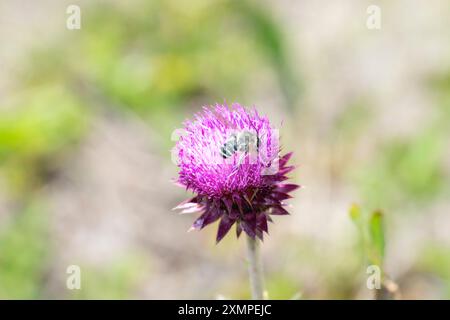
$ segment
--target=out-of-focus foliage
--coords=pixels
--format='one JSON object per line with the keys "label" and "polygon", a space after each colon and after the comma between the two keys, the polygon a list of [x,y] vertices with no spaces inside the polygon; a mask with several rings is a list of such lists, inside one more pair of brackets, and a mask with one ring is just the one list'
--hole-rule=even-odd
{"label": "out-of-focus foliage", "polygon": [[373,113],[369,106],[369,104],[365,99],[359,98],[349,104],[339,115],[336,120],[334,127],[335,133],[338,134],[343,141],[343,143],[353,143],[364,131],[367,126],[370,122],[371,116],[373,116]]}
{"label": "out-of-focus foliage", "polygon": [[371,290],[375,299],[381,300],[390,299],[400,299],[399,287],[397,283],[390,279],[385,269],[385,263],[384,259],[385,255],[385,220],[381,211],[376,210],[368,214],[357,205],[353,204],[349,211],[350,216],[356,225],[358,229],[360,245],[363,249],[363,256],[364,260],[367,265],[366,273],[370,275],[366,283],[367,288]]}
{"label": "out-of-focus foliage", "polygon": [[138,289],[139,281],[143,279],[150,271],[146,269],[147,265],[141,255],[130,255],[125,257],[122,257],[120,261],[113,261],[100,268],[96,267],[82,266],[82,277],[81,290],[73,290],[71,298],[82,299],[128,299],[136,295]]}
{"label": "out-of-focus foliage", "polygon": [[51,244],[48,232],[49,230],[47,217],[44,207],[38,203],[32,203],[21,212],[17,214],[6,228],[3,226],[0,232],[0,299],[37,299],[43,296],[42,288],[43,281],[45,281],[45,271],[50,258],[50,249]]}
{"label": "out-of-focus foliage", "polygon": [[268,278],[267,281],[266,288],[268,295],[269,299],[293,299],[295,300],[300,298],[301,294],[298,289],[298,285],[294,282],[293,282],[291,278],[285,275],[281,274],[274,274],[273,276]]}
{"label": "out-of-focus foliage", "polygon": [[[35,53],[31,60],[31,70],[26,70],[25,83],[32,84],[46,81],[64,83],[70,86],[81,84],[95,87],[109,105],[132,110],[148,120],[166,136],[176,125],[183,118],[184,108],[198,101],[227,101],[245,100],[245,92],[257,85],[260,77],[266,69],[278,81],[288,108],[292,108],[297,93],[293,71],[290,65],[282,33],[265,8],[260,6],[254,1],[191,1],[187,2],[151,0],[147,1],[135,1],[133,5],[119,4],[107,6],[94,4],[83,18],[84,29],[47,50]],[[84,95],[90,93],[82,90],[74,93]]]}
{"label": "out-of-focus foliage", "polygon": [[439,121],[443,124],[448,124],[450,121],[450,70],[446,70],[441,73],[433,76],[429,82],[429,86],[434,94],[435,100],[438,107],[439,114],[438,112]]}
{"label": "out-of-focus foliage", "polygon": [[391,140],[384,143],[380,148],[374,160],[362,170],[360,181],[363,195],[369,205],[374,206],[398,207],[409,201],[419,204],[423,203],[440,195],[447,183],[448,179],[444,170],[443,156],[446,151],[446,144],[448,136],[448,130],[434,123],[431,128],[419,132],[415,137]]}
{"label": "out-of-focus foliage", "polygon": [[364,260],[370,265],[377,265],[382,269],[385,250],[385,235],[383,214],[378,210],[368,214],[357,205],[353,204],[349,210],[350,217],[355,224],[358,230],[359,245],[363,252]]}
{"label": "out-of-focus foliage", "polygon": [[404,207],[408,203],[423,206],[433,200],[443,196],[450,191],[450,179],[449,172],[445,168],[446,155],[450,133],[450,83],[448,74],[444,74],[433,77],[428,93],[434,97],[435,107],[429,111],[433,115],[430,120],[417,129],[416,133],[410,137],[392,138],[386,141],[382,141],[379,149],[375,155],[374,159],[361,169],[360,178],[360,184],[363,197],[368,205],[372,207],[379,206],[393,208]]}
{"label": "out-of-focus foliage", "polygon": [[438,280],[443,283],[444,299],[450,299],[450,252],[449,248],[444,246],[431,243],[427,243],[422,253],[417,269],[418,272],[422,272],[430,277],[438,277]]}
{"label": "out-of-focus foliage", "polygon": [[87,123],[87,117],[83,111],[79,101],[62,87],[58,85],[34,87],[13,100],[1,113],[0,122],[0,171],[8,178],[12,190],[22,194],[30,189],[43,183],[52,174],[53,166],[61,153],[75,143],[81,136],[86,129]]}
{"label": "out-of-focus foliage", "polygon": [[383,261],[385,253],[385,244],[384,225],[382,213],[378,211],[373,212],[369,222],[370,234],[371,243],[373,244],[373,251],[374,261],[381,265]]}

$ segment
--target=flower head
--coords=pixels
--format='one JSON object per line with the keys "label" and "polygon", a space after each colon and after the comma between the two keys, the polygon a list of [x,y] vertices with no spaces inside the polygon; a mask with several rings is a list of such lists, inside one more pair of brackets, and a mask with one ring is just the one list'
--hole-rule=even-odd
{"label": "flower head", "polygon": [[294,166],[286,166],[292,154],[291,152],[279,158],[280,148],[278,141],[278,131],[272,128],[267,117],[260,116],[255,109],[248,111],[239,104],[234,104],[230,107],[218,104],[212,107],[204,107],[202,112],[196,114],[193,121],[189,120],[184,122],[184,131],[174,149],[178,157],[179,177],[176,183],[194,192],[195,196],[178,205],[175,209],[181,209],[183,213],[201,212],[200,217],[193,223],[192,229],[200,229],[220,219],[216,241],[218,242],[224,237],[235,223],[238,238],[243,230],[251,237],[263,239],[263,233],[268,231],[268,221],[272,221],[270,215],[287,215],[285,200],[291,197],[288,193],[298,188],[298,185],[282,183],[289,178],[285,175],[293,170]]}

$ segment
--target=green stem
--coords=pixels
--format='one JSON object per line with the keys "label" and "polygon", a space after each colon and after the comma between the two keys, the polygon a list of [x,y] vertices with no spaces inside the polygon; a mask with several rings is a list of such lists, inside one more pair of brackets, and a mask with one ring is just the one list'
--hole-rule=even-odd
{"label": "green stem", "polygon": [[247,236],[247,247],[249,268],[250,286],[251,284],[252,298],[254,300],[263,300],[263,286],[262,265],[259,252],[259,247],[258,240]]}

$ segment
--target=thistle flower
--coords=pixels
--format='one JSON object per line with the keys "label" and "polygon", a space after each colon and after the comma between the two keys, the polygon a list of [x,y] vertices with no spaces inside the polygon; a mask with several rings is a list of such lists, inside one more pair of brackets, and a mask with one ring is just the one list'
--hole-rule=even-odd
{"label": "thistle flower", "polygon": [[218,242],[224,237],[235,223],[237,238],[243,231],[252,239],[258,238],[263,240],[263,234],[268,232],[268,222],[272,222],[271,215],[287,215],[285,200],[292,198],[288,193],[298,188],[297,184],[283,183],[289,178],[285,175],[295,168],[287,165],[292,153],[288,153],[280,157],[280,147],[278,143],[278,131],[273,129],[267,117],[260,116],[255,108],[249,111],[237,103],[230,106],[218,104],[210,107],[204,107],[202,112],[196,114],[193,121],[187,119],[184,123],[184,132],[180,137],[174,149],[178,158],[179,176],[175,183],[193,192],[195,196],[179,204],[175,209],[181,209],[183,213],[198,213],[202,214],[195,220],[191,229],[200,229],[220,219],[216,240]]}

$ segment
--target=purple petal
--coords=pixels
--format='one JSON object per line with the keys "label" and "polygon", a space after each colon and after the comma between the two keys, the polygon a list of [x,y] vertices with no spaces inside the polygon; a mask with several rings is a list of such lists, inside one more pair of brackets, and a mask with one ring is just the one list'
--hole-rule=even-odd
{"label": "purple petal", "polygon": [[218,210],[214,210],[212,211],[208,211],[204,213],[196,220],[195,221],[191,228],[193,229],[197,229],[199,230],[214,222],[220,218],[222,214],[222,212]]}
{"label": "purple petal", "polygon": [[288,179],[290,178],[285,175],[283,175],[278,173],[274,175],[270,175],[264,176],[263,175],[262,180],[265,185],[270,185],[287,180]]}
{"label": "purple petal", "polygon": [[289,215],[289,212],[284,209],[284,208],[280,206],[276,206],[271,208],[270,214],[275,215]]}
{"label": "purple petal", "polygon": [[231,212],[230,214],[229,212],[229,218],[233,220],[237,220],[241,215],[239,211],[235,209],[234,208]]}
{"label": "purple petal", "polygon": [[227,198],[223,198],[225,199],[222,199],[222,201],[224,204],[229,214],[231,214],[232,210],[232,204],[233,204],[231,200]]}
{"label": "purple petal", "polygon": [[218,220],[223,214],[220,210],[216,210],[213,212],[209,214],[205,219],[203,226],[204,227]]}
{"label": "purple petal", "polygon": [[257,228],[267,233],[268,233],[267,217],[266,214],[262,213],[263,214],[259,214],[257,220]]}
{"label": "purple petal", "polygon": [[194,206],[188,207],[180,212],[182,214],[186,214],[198,212],[203,210],[204,208],[205,207],[195,204]]}
{"label": "purple petal", "polygon": [[193,206],[197,206],[197,204],[196,203],[188,202],[185,201],[181,203],[176,206],[177,207],[172,208],[172,210],[177,210],[189,208]]}
{"label": "purple petal", "polygon": [[295,184],[280,184],[274,189],[278,192],[284,193],[288,193],[293,191],[299,188],[299,185]]}
{"label": "purple petal", "polygon": [[246,196],[248,195],[244,195],[244,198],[250,209],[253,210],[253,206],[250,199]]}
{"label": "purple petal", "polygon": [[283,175],[283,176],[288,173],[295,169],[295,166],[289,166],[281,168],[280,169],[278,172],[279,175]]}
{"label": "purple petal", "polygon": [[238,224],[237,222],[236,227],[236,234],[237,238],[239,238],[242,232],[242,228],[239,222]]}
{"label": "purple petal", "polygon": [[226,216],[223,216],[219,224],[216,240],[216,243],[220,242],[223,238],[228,232],[234,223],[236,221],[230,219]]}
{"label": "purple petal", "polygon": [[206,217],[207,213],[205,213],[200,216],[200,217],[195,220],[191,228],[191,229],[195,229],[199,230],[203,227],[204,221]]}
{"label": "purple petal", "polygon": [[284,156],[280,158],[279,163],[280,167],[282,167],[286,165],[286,164],[292,156],[293,154],[293,152],[290,152],[284,155]]}
{"label": "purple petal", "polygon": [[182,202],[172,209],[173,210],[185,209],[193,206],[198,204],[198,197],[194,197],[183,201]]}
{"label": "purple petal", "polygon": [[256,235],[261,241],[265,240],[262,238],[264,238],[263,233],[261,230],[257,229],[256,231]]}
{"label": "purple petal", "polygon": [[[246,200],[250,202],[251,203],[254,197],[257,195],[258,191],[257,189],[250,189],[245,192],[245,194]],[[270,177],[268,176],[263,176],[263,178],[266,177]]]}
{"label": "purple petal", "polygon": [[251,237],[251,238],[255,238],[256,235],[255,230],[250,224],[245,221],[242,221],[241,224],[243,231],[247,233],[247,235]]}
{"label": "purple petal", "polygon": [[280,192],[273,192],[270,196],[271,198],[275,200],[280,201],[292,198],[289,194]]}
{"label": "purple petal", "polygon": [[234,196],[233,197],[234,201],[236,204],[238,208],[240,213],[243,214],[242,200],[241,200],[240,196],[236,195]]}
{"label": "purple petal", "polygon": [[244,221],[242,221],[242,227],[243,229],[250,237],[255,238],[256,234],[256,218],[255,214],[251,213],[244,216]]}

